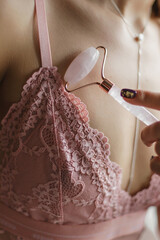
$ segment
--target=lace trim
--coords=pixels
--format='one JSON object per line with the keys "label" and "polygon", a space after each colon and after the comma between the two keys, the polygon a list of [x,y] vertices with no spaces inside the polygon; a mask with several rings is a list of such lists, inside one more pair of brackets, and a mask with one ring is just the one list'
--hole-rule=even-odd
{"label": "lace trim", "polygon": [[[105,136],[104,133],[101,132],[97,129],[90,127],[90,123],[89,125],[90,120],[89,116],[89,112],[87,108],[86,104],[83,103],[80,98],[76,96],[72,93],[68,93],[62,85],[63,92],[67,97],[67,98],[71,100],[74,105],[78,108],[79,106],[80,105],[84,111],[84,115],[83,113],[82,116],[87,116],[81,119],[83,120],[85,124],[86,122],[88,129],[89,127],[89,131],[93,131],[95,134],[99,134],[101,141],[102,142],[107,143],[107,149],[110,149],[110,146],[108,142],[108,137]],[[138,198],[140,197],[137,195],[142,195],[147,193],[149,188],[150,189],[152,185],[152,182],[156,181],[153,179],[157,179],[157,175],[159,181],[159,176],[154,173],[153,173],[151,177],[150,182],[147,188],[145,188],[139,191],[135,194],[134,195],[130,195],[127,191],[121,189],[121,191],[125,194],[129,196],[129,197],[135,199],[132,201],[136,201],[137,197]],[[122,176],[122,167],[121,169],[120,165],[114,162],[113,162],[109,159],[108,159],[113,168],[115,168],[115,171],[119,172]],[[122,177],[121,175],[120,180],[120,187],[121,185],[121,181]],[[108,156],[110,156],[110,152],[108,152]],[[81,117],[81,114],[80,115]]]}
{"label": "lace trim", "polygon": [[[30,86],[37,78],[44,69],[44,67],[40,67],[38,71],[34,72],[28,80],[27,78],[27,80],[23,87],[21,94],[20,100],[17,102],[12,104],[9,109],[7,113],[1,121],[1,125],[5,125],[6,124],[8,120],[10,115],[14,112],[15,112],[16,109],[21,106],[24,101],[25,95],[25,94],[30,87]],[[57,67],[53,67],[53,71],[57,72]]]}
{"label": "lace trim", "polygon": [[[65,223],[63,209],[67,206],[77,207],[77,215],[83,213],[84,207],[88,210],[88,217],[84,219],[89,223],[98,222],[113,218],[132,211],[135,211],[160,202],[160,190],[154,187],[160,182],[160,178],[154,174],[151,179],[149,187],[138,192],[135,196],[131,196],[126,192],[121,189],[121,183],[122,171],[119,165],[113,162],[109,159],[110,153],[110,147],[107,137],[96,129],[91,128],[89,124],[89,114],[86,105],[79,98],[72,94],[68,94],[63,87],[61,76],[57,71],[56,67],[51,68],[41,68],[29,78],[23,88],[20,101],[12,105],[7,114],[2,121],[2,129],[0,132],[0,146],[4,153],[1,169],[1,201],[16,210],[35,219],[55,223]],[[48,171],[43,182],[40,177],[36,185],[32,187],[30,195],[17,193],[14,189],[14,182],[19,174],[18,169],[18,161],[26,157],[32,160],[32,162],[39,160],[42,164],[45,158],[43,176],[46,171]],[[86,192],[92,187],[90,194],[94,193],[92,197]],[[50,171],[46,170],[48,161]],[[150,199],[151,193],[153,198]]]}

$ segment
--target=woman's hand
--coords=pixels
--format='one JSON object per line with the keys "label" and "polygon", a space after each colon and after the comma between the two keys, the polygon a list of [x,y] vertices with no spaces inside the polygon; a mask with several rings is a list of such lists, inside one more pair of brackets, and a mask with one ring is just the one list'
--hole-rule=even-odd
{"label": "woman's hand", "polygon": [[[136,90],[136,91],[128,89],[122,89],[121,92],[122,97],[123,95],[124,100],[132,104],[146,107],[158,110],[160,110],[160,93],[154,93],[146,91]],[[151,158],[151,167],[152,171],[160,175],[160,121],[157,122],[144,128],[141,134],[141,137],[144,144],[149,147],[150,146],[154,143],[155,143],[155,151],[157,155]]]}

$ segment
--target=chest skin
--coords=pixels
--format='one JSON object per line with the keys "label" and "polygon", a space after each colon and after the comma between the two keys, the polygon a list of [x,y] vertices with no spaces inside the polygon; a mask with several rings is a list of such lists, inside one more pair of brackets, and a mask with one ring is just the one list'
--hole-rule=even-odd
{"label": "chest skin", "polygon": [[[76,1],[65,1],[59,0],[53,1],[49,0],[45,1],[51,46],[53,65],[57,66],[62,77],[71,62],[77,54],[91,46],[96,47],[100,45],[104,46],[108,49],[108,54],[105,69],[105,76],[121,88],[137,88],[137,52],[138,48],[137,44],[130,36],[123,22],[109,8],[103,9],[85,1],[81,4]],[[31,74],[41,66],[40,52],[37,31],[37,24],[34,12],[34,1],[28,1],[26,5],[25,1],[16,0],[17,5],[8,6],[12,12],[10,21],[15,30],[11,30],[6,37],[16,38],[16,42],[11,45],[11,63],[8,71],[0,86],[0,105],[1,119],[6,113],[10,105],[19,100],[22,87]],[[86,104],[90,120],[89,125],[103,132],[105,136],[109,138],[109,142],[111,146],[111,160],[117,163],[123,169],[122,185],[122,189],[126,189],[129,180],[130,170],[133,155],[135,131],[135,117],[133,116],[117,103],[105,92],[96,85],[73,92]],[[156,21],[151,20],[146,28],[141,63],[141,89],[156,91],[160,91],[160,67],[159,69],[160,55],[159,26]],[[149,165],[150,158],[154,153],[154,146],[148,148],[144,146],[140,138],[141,131],[145,126],[140,122],[140,127],[136,157],[136,161],[134,179],[131,188],[130,194],[134,195],[138,191],[145,187],[147,187],[152,174]],[[97,64],[90,74],[80,84],[101,81],[101,70],[103,55],[103,51],[100,50],[101,54]],[[160,113],[154,111],[154,113],[160,120]],[[21,20],[21,26],[18,21],[19,17]]]}

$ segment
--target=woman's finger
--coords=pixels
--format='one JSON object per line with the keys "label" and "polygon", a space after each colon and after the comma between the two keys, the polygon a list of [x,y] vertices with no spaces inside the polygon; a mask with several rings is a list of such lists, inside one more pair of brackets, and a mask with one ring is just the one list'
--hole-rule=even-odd
{"label": "woman's finger", "polygon": [[147,91],[138,90],[126,89],[122,89],[121,91],[121,95],[124,99],[126,101],[130,103],[135,105],[139,105],[150,108],[158,110],[160,110],[160,93],[156,93]]}
{"label": "woman's finger", "polygon": [[151,159],[150,166],[152,171],[157,174],[160,175],[160,157],[156,156],[157,157],[152,157]]}
{"label": "woman's finger", "polygon": [[160,156],[160,140],[156,142],[155,147],[155,151],[158,156]]}
{"label": "woman's finger", "polygon": [[159,121],[155,123],[154,123],[151,125],[144,128],[141,133],[141,138],[144,144],[148,146],[151,146],[152,143],[157,142],[160,140],[160,121]]}

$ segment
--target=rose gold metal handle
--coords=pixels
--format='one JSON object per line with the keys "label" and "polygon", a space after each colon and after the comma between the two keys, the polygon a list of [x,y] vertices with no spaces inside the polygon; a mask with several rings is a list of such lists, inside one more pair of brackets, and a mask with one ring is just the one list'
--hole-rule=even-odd
{"label": "rose gold metal handle", "polygon": [[68,87],[68,83],[65,84],[65,89],[67,92],[71,92],[75,91],[79,89],[93,85],[100,85],[98,86],[102,87],[102,89],[108,92],[112,87],[113,85],[113,83],[104,76],[105,65],[106,61],[107,54],[107,50],[106,48],[102,46],[98,46],[96,49],[102,48],[104,51],[104,55],[102,64],[101,73],[101,77],[103,80],[103,82],[102,83],[96,82],[91,83],[87,84],[84,85],[79,87],[72,90],[69,90]]}

